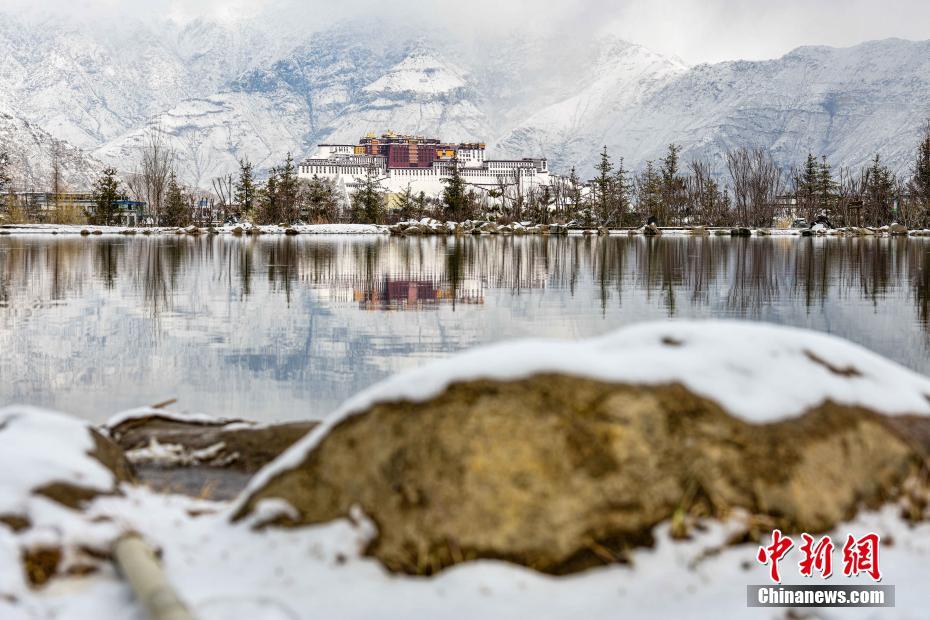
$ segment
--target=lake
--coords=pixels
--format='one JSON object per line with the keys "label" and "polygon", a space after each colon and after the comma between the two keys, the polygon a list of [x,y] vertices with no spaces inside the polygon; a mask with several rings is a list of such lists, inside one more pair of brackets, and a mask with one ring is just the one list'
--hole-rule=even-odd
{"label": "lake", "polygon": [[21,402],[70,411],[99,423],[116,411],[178,398],[177,409],[265,421],[323,417],[347,397],[393,373],[481,344],[522,337],[584,338],[640,321],[675,318],[739,318],[802,326],[846,337],[922,373],[930,373],[930,241],[918,238],[674,237],[508,237],[268,236],[256,237],[73,237],[29,235],[0,237],[0,405]]}

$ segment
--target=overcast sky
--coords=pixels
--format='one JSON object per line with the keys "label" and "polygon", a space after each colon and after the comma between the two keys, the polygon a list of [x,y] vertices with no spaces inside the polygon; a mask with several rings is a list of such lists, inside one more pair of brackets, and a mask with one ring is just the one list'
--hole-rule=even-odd
{"label": "overcast sky", "polygon": [[473,36],[476,29],[497,31],[502,35],[524,28],[549,33],[555,30],[574,37],[606,31],[691,63],[736,59],[774,58],[800,45],[813,44],[843,46],[873,39],[896,37],[917,40],[930,40],[930,0],[581,0],[577,1],[531,0],[117,0],[0,0],[0,6],[32,11],[38,10],[85,16],[102,11],[119,14],[128,13],[143,17],[168,16],[181,22],[199,17],[229,21],[260,18],[270,15],[291,17],[280,23],[311,30],[336,20],[360,16],[391,17],[404,20],[419,19],[440,24],[463,36]]}

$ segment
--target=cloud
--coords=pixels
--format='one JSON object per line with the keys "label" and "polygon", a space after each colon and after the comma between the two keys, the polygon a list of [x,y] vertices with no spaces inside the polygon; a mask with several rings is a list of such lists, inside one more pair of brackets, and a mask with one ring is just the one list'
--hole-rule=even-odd
{"label": "cloud", "polygon": [[558,0],[467,0],[463,2],[427,2],[417,0],[144,0],[2,0],[4,5],[34,14],[42,12],[80,19],[103,15],[149,19],[164,18],[183,23],[198,18],[227,22],[254,21],[293,31],[312,31],[339,20],[372,17],[387,28],[399,23],[441,28],[461,39],[492,40],[517,33],[545,33],[557,41],[562,38],[592,37],[608,32],[690,62],[710,62],[729,59],[755,59],[776,57],[802,44],[820,44],[842,46],[878,38],[897,37],[922,40],[930,38],[930,2],[924,0],[781,0],[590,0],[575,3]]}

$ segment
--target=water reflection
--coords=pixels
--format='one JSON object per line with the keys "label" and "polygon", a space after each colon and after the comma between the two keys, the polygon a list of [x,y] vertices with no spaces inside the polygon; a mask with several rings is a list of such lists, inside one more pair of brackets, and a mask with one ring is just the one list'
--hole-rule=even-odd
{"label": "water reflection", "polygon": [[0,237],[0,403],[19,401],[65,408],[98,420],[121,408],[177,397],[186,408],[264,419],[322,416],[349,395],[399,369],[481,343],[528,335],[580,337],[598,334],[629,322],[666,317],[729,317],[772,321],[815,328],[848,337],[922,372],[930,372],[927,331],[930,314],[930,243],[921,239],[551,237],[446,238],[328,237],[193,238],[183,236],[120,238]]}

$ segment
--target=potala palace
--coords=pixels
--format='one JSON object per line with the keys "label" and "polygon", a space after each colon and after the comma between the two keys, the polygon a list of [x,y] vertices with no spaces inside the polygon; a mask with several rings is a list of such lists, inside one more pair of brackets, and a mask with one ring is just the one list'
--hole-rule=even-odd
{"label": "potala palace", "polygon": [[546,158],[528,158],[509,160],[485,159],[485,143],[443,143],[439,139],[397,134],[390,132],[377,137],[370,134],[360,140],[358,144],[321,144],[315,157],[304,160],[299,167],[299,176],[306,178],[318,177],[334,180],[338,189],[348,196],[371,170],[375,173],[382,188],[389,193],[402,193],[409,187],[416,194],[422,192],[428,196],[439,196],[444,188],[443,179],[449,178],[456,157],[460,173],[468,189],[493,195],[527,195],[539,188],[551,185],[556,177],[550,176]]}

